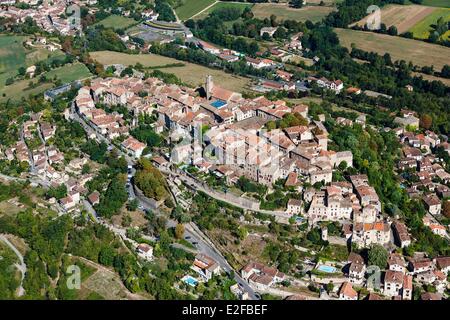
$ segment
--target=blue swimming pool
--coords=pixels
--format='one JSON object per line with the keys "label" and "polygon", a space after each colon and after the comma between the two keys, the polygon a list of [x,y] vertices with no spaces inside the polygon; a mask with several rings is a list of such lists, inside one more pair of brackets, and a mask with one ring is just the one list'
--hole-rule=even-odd
{"label": "blue swimming pool", "polygon": [[327,273],[334,273],[338,270],[336,268],[331,266],[325,265],[321,265],[317,267],[317,270]]}
{"label": "blue swimming pool", "polygon": [[216,100],[210,104],[212,106],[218,109],[219,109],[227,104],[225,101],[220,100]]}
{"label": "blue swimming pool", "polygon": [[186,276],[184,279],[184,282],[189,285],[193,287],[194,287],[198,284],[198,280],[190,276]]}

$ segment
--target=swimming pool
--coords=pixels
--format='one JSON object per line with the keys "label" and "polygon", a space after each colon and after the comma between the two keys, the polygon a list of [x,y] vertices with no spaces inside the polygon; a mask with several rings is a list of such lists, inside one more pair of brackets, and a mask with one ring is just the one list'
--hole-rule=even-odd
{"label": "swimming pool", "polygon": [[189,285],[193,287],[194,287],[198,284],[198,280],[190,276],[185,276],[183,279],[184,282]]}
{"label": "swimming pool", "polygon": [[210,105],[218,109],[219,109],[226,105],[227,103],[225,101],[219,100],[215,100],[214,102],[210,103]]}
{"label": "swimming pool", "polygon": [[317,267],[317,270],[327,273],[334,273],[338,270],[336,268],[331,266],[325,265],[321,265]]}

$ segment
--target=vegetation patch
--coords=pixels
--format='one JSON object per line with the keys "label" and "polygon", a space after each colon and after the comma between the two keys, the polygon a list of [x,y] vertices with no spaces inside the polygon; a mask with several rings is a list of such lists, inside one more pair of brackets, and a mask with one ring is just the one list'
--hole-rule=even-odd
{"label": "vegetation patch", "polygon": [[106,28],[121,29],[125,29],[130,27],[138,23],[137,21],[131,18],[126,17],[118,15],[112,15],[96,23],[95,25],[102,25]]}
{"label": "vegetation patch", "polygon": [[422,5],[431,6],[439,7],[450,8],[450,1],[446,0],[422,0]]}
{"label": "vegetation patch", "polygon": [[217,2],[211,7],[199,14],[195,16],[195,19],[203,19],[205,18],[214,11],[219,10],[226,8],[234,8],[242,10],[242,11],[247,7],[251,8],[254,4],[253,3],[241,2],[228,2],[221,1]]}
{"label": "vegetation patch", "polygon": [[178,6],[175,10],[180,20],[186,20],[190,18],[203,10],[209,6],[215,3],[215,0],[184,0],[182,5]]}
{"label": "vegetation patch", "polygon": [[256,18],[270,18],[271,15],[275,15],[278,19],[285,20],[290,20],[305,21],[309,20],[313,22],[317,22],[320,21],[335,9],[331,7],[321,6],[311,6],[305,7],[298,9],[291,8],[286,5],[288,4],[264,3],[258,3],[253,6],[252,10]]}

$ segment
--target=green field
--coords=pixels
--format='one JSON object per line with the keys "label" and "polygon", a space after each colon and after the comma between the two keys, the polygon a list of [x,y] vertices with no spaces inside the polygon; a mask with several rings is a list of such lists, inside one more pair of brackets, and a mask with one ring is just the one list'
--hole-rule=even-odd
{"label": "green field", "polygon": [[446,64],[450,64],[450,48],[425,42],[420,40],[409,39],[370,32],[366,32],[347,29],[339,29],[334,29],[337,34],[342,45],[351,49],[353,43],[358,48],[370,52],[375,52],[382,55],[387,52],[391,55],[393,61],[398,60],[412,61],[415,65],[424,66],[434,66],[435,70],[440,70]]}
{"label": "green field", "polygon": [[123,29],[125,29],[133,25],[138,23],[137,21],[131,18],[126,17],[117,15],[112,15],[96,23],[95,25],[102,25],[106,28]]}
{"label": "green field", "polygon": [[[44,83],[32,88],[28,88],[30,81],[37,83],[38,79],[27,79],[25,80],[17,81],[8,86],[0,86],[0,101],[4,101],[10,98],[14,100],[18,100],[29,95],[39,94],[52,87],[53,83]],[[53,79],[55,75],[64,83],[80,80],[90,77],[92,75],[85,65],[77,62],[77,63],[66,65],[43,74],[49,79]]]}
{"label": "green field", "polygon": [[[103,64],[115,64],[134,65],[139,62],[145,67],[151,67],[154,69],[159,69],[164,72],[174,74],[184,82],[193,87],[199,86],[204,84],[207,75],[212,75],[215,80],[214,82],[227,89],[242,92],[247,89],[250,79],[230,74],[218,69],[214,69],[191,63],[153,54],[139,54],[135,55],[109,51],[101,51],[97,52],[91,52],[90,55],[93,59]],[[177,63],[182,63],[184,65],[176,66],[169,66]]]}
{"label": "green field", "polygon": [[14,77],[17,73],[18,69],[23,66],[28,67],[36,63],[36,62],[63,56],[63,52],[59,50],[51,52],[44,48],[39,48],[27,49],[21,44],[29,38],[25,36],[12,36],[0,35],[0,88],[2,88],[7,78]]}
{"label": "green field", "polygon": [[0,36],[0,76],[8,72],[15,70],[17,70],[20,66],[25,65],[26,55],[25,50],[22,44],[28,37],[16,36]]}
{"label": "green field", "polygon": [[[435,10],[430,14],[411,28],[409,31],[412,32],[415,38],[424,39],[428,39],[430,33],[433,29],[431,25],[435,24],[439,18],[443,17],[446,22],[450,21],[450,9],[440,8]],[[450,39],[450,31],[446,31],[448,32],[442,38],[447,40]]]}
{"label": "green field", "polygon": [[194,15],[200,12],[209,6],[213,4],[214,4],[215,0],[185,0],[183,4],[175,9],[175,11],[179,19],[185,21],[183,20],[187,20],[190,18]]}
{"label": "green field", "polygon": [[256,18],[268,18],[272,15],[276,15],[279,20],[291,20],[304,21],[309,20],[313,22],[317,22],[322,20],[325,17],[331,12],[336,9],[332,7],[320,6],[306,6],[302,8],[298,9],[290,8],[286,4],[266,3],[258,3],[253,6],[252,10]]}
{"label": "green field", "polygon": [[450,8],[450,0],[423,0],[422,3],[422,5],[431,6],[447,8]]}
{"label": "green field", "polygon": [[84,64],[80,63],[73,63],[75,64],[66,65],[60,68],[52,70],[46,73],[46,78],[52,78],[56,75],[63,83],[73,82],[71,81],[86,79],[92,75],[88,69]]}
{"label": "green field", "polygon": [[240,8],[243,10],[247,7],[253,7],[254,4],[250,3],[238,2],[216,2],[213,6],[203,12],[195,17],[195,19],[203,19],[215,10],[223,8],[232,8],[230,7],[236,8]]}

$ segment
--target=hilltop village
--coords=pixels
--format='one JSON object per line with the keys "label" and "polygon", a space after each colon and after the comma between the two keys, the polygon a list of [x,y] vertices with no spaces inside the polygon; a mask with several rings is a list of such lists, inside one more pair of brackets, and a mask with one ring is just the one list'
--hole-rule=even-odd
{"label": "hilltop village", "polygon": [[[350,23],[356,10],[352,1],[311,3],[303,1],[261,3],[217,1],[193,13],[185,1],[169,0],[118,2],[87,0],[20,1],[0,0],[0,43],[5,44],[0,53],[0,101],[0,299],[209,300],[449,300],[450,151],[447,115],[449,65],[444,60],[439,68],[417,65],[350,45],[346,47],[337,35],[348,31],[370,33]],[[266,6],[281,13],[309,14],[313,11],[327,11],[322,20],[304,21],[258,12]],[[80,267],[82,290],[72,291],[66,286],[69,266]],[[414,35],[402,34],[403,39],[445,47],[445,39],[413,40]],[[376,35],[397,36],[390,25]],[[440,20],[436,33],[445,27]]]}

